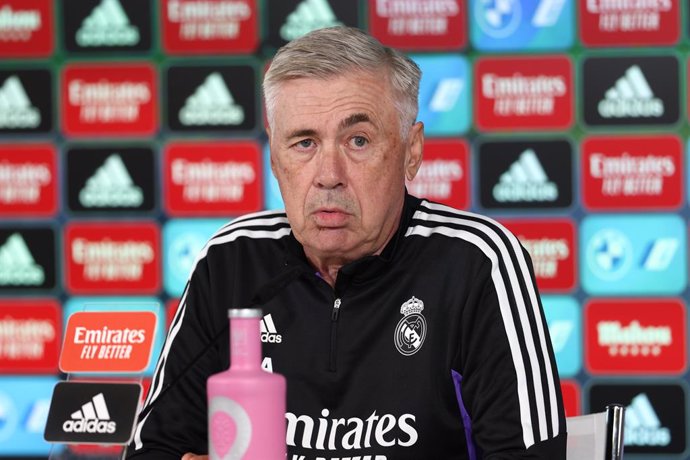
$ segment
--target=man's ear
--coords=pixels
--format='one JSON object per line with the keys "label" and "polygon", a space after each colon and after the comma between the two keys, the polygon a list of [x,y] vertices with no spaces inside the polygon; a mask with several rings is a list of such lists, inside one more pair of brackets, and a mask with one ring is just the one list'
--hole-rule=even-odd
{"label": "man's ear", "polygon": [[268,137],[269,149],[269,156],[270,166],[273,173],[274,177],[278,177],[276,175],[276,167],[274,161],[274,157],[272,153],[271,131],[269,126],[267,125],[265,129]]}
{"label": "man's ear", "polygon": [[408,136],[408,143],[407,154],[405,162],[405,176],[408,181],[413,180],[420,168],[423,156],[424,140],[424,127],[423,123],[418,121],[410,128],[410,132]]}

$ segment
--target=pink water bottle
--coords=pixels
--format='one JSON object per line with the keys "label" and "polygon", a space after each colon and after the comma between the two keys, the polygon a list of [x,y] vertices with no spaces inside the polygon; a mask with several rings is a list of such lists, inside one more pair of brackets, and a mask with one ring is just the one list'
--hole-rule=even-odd
{"label": "pink water bottle", "polygon": [[286,385],[284,376],[263,370],[261,366],[262,359],[260,333],[261,309],[230,309],[230,369],[212,376],[207,380],[209,456],[211,460],[286,460],[286,423],[285,419],[286,399]]}

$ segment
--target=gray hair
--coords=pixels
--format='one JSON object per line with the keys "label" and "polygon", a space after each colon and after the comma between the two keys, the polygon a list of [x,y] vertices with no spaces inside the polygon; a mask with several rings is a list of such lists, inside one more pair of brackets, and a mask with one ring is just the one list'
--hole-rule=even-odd
{"label": "gray hair", "polygon": [[382,70],[387,70],[393,91],[393,102],[399,115],[401,133],[404,137],[417,118],[419,85],[421,77],[421,71],[416,63],[398,51],[385,46],[359,29],[342,26],[318,29],[290,42],[277,51],[264,78],[263,89],[269,126],[273,126],[273,117],[276,99],[280,84],[285,81],[301,78],[311,78],[326,79],[341,75],[348,71],[361,71],[373,73]]}

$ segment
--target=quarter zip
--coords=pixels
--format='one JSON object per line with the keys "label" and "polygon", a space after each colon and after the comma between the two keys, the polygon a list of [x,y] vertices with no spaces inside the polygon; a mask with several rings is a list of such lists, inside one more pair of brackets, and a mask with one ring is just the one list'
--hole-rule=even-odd
{"label": "quarter zip", "polygon": [[337,326],[341,304],[341,299],[337,296],[334,301],[331,316],[331,329],[330,346],[329,367],[329,371],[334,372],[337,370],[336,362],[337,342]]}

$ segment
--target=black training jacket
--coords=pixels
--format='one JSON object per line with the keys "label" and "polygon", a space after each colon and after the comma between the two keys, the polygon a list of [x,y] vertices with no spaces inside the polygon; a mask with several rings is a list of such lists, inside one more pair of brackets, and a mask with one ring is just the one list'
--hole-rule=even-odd
{"label": "black training jacket", "polygon": [[334,289],[309,266],[300,243],[295,240],[284,212],[262,212],[236,219],[218,231],[201,252],[173,319],[127,458],[178,460],[184,452],[207,453],[206,381],[209,375],[225,370],[229,364],[228,335],[225,331],[191,367],[186,367],[227,323],[227,310],[259,302],[264,314],[263,360],[287,378],[288,460],[326,460],[565,459],[566,427],[557,369],[529,257],[516,238],[493,220],[407,195],[400,227],[380,256],[370,256],[341,267]]}

